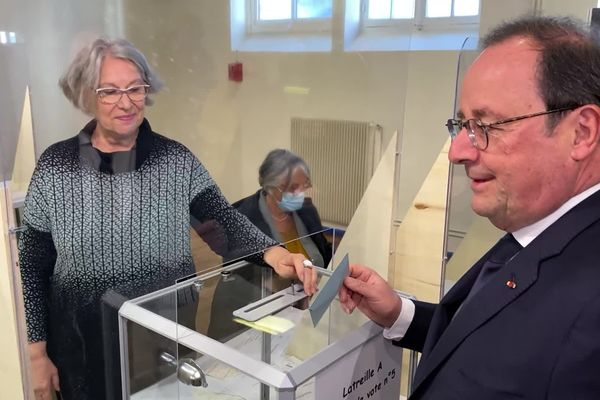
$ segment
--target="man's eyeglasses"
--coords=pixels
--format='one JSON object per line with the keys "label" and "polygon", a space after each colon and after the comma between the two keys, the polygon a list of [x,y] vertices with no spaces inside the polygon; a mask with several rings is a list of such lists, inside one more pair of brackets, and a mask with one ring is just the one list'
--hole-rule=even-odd
{"label": "man's eyeglasses", "polygon": [[150,85],[143,84],[141,85],[136,85],[123,89],[115,88],[111,87],[101,88],[96,89],[96,93],[102,103],[107,104],[115,104],[119,102],[125,93],[131,102],[138,102],[142,101],[146,98]]}
{"label": "man's eyeglasses", "polygon": [[446,124],[452,141],[464,127],[466,130],[471,144],[476,148],[480,150],[485,150],[489,143],[489,129],[492,129],[499,125],[505,124],[521,120],[544,115],[573,110],[579,106],[570,106],[546,111],[509,118],[486,124],[477,119],[460,120],[456,119],[448,119]]}

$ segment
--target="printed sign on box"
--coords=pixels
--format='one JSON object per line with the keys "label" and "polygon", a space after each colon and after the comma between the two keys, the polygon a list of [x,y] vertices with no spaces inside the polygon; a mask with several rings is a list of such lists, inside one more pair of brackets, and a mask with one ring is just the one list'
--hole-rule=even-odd
{"label": "printed sign on box", "polygon": [[350,353],[315,377],[315,391],[317,399],[344,400],[383,400],[398,399],[400,394],[400,376],[402,360],[402,349],[388,341],[381,335],[377,335],[363,346]]}

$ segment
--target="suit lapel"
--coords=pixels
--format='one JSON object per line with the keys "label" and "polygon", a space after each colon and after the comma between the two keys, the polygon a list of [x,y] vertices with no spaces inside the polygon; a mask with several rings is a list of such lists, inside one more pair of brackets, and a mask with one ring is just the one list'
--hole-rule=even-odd
{"label": "suit lapel", "polygon": [[434,313],[424,346],[421,362],[428,357],[431,351],[448,325],[451,321],[455,313],[460,306],[462,302],[467,296],[471,287],[479,274],[483,264],[483,260],[487,259],[487,254],[470,269],[461,278],[442,299]]}
{"label": "suit lapel", "polygon": [[[414,384],[415,388],[451,354],[465,338],[499,312],[525,291],[536,281],[539,262],[539,258],[525,254],[521,254],[501,270],[472,300],[465,304],[457,315],[452,319],[457,308],[454,304],[450,309],[447,305],[440,307],[446,316],[442,316],[446,321],[446,325],[438,327],[440,333],[437,340],[433,340],[429,353],[421,363],[417,371]],[[460,301],[464,300],[475,279],[471,278],[468,282],[461,283],[463,295]],[[518,285],[513,289],[505,284],[509,279],[514,279]],[[437,312],[434,318],[438,317]],[[481,269],[481,264],[477,269]]]}
{"label": "suit lapel", "polygon": [[[416,372],[413,387],[415,392],[428,376],[449,357],[465,338],[493,317],[517,298],[536,282],[541,261],[560,253],[567,244],[578,234],[600,218],[600,192],[597,192],[571,210],[543,232],[502,269],[473,299],[464,305],[458,314],[452,319],[456,311],[469,292],[480,271],[483,264],[493,249],[487,253],[464,275],[441,301],[434,314],[424,347],[423,356]],[[512,288],[507,285],[508,280],[515,282],[516,286]]]}

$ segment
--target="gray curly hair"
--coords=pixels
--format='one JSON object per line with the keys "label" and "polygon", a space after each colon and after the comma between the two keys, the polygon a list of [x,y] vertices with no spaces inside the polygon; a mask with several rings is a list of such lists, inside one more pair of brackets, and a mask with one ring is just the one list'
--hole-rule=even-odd
{"label": "gray curly hair", "polygon": [[259,183],[263,190],[267,192],[271,189],[280,186],[278,185],[288,186],[295,168],[301,168],[304,172],[310,181],[310,171],[308,166],[302,158],[289,150],[285,149],[275,149],[270,151],[259,168]]}
{"label": "gray curly hair", "polygon": [[[83,48],[77,53],[64,74],[59,81],[59,85],[67,99],[77,108],[89,115],[94,115],[95,109],[95,95],[94,90],[98,88],[100,71],[104,58],[109,55],[113,57],[130,61],[136,65],[144,82],[150,86],[149,93],[155,93],[162,89],[164,84],[150,66],[145,57],[135,46],[125,39],[110,40],[103,38],[98,38],[89,45]],[[152,100],[146,96],[145,105],[152,105]]]}

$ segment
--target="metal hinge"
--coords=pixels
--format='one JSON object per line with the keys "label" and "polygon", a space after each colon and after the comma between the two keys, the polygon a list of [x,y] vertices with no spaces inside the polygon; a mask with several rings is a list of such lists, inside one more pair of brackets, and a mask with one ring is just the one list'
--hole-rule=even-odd
{"label": "metal hinge", "polygon": [[21,226],[19,227],[13,228],[9,228],[8,231],[8,233],[12,235],[16,234],[25,230],[25,226]]}

